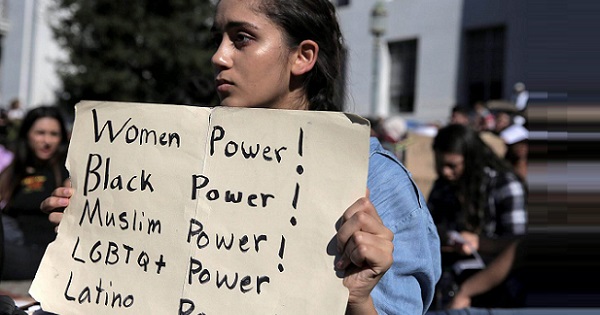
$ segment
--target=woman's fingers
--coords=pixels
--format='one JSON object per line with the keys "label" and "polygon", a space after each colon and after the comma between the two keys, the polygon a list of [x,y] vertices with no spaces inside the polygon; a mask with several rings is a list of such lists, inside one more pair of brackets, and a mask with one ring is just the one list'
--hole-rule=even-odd
{"label": "woman's fingers", "polygon": [[72,188],[64,187],[59,187],[53,191],[51,196],[43,200],[39,208],[44,212],[49,213],[57,211],[61,211],[69,205],[70,197],[72,196],[73,190]]}
{"label": "woman's fingers", "polygon": [[374,234],[361,231],[357,231],[353,235],[346,244],[346,245],[342,254],[336,265],[337,268],[341,270],[346,268],[352,264],[359,267],[367,266],[377,273],[387,270],[387,265],[388,267],[392,260],[393,245],[391,241],[380,237]]}
{"label": "woman's fingers", "polygon": [[336,265],[340,269],[344,269],[351,264],[358,266],[362,266],[366,264],[373,266],[387,264],[388,260],[391,262],[391,257],[393,250],[393,233],[383,225],[382,221],[373,205],[367,197],[363,197],[358,200],[351,206],[346,211],[343,216],[343,222],[338,231],[337,236],[338,251],[341,255],[340,259]]}
{"label": "woman's fingers", "polygon": [[59,223],[60,223],[63,217],[63,213],[61,212],[53,212],[51,213],[50,213],[48,218],[50,222],[54,224],[55,226],[55,231],[57,231]]}
{"label": "woman's fingers", "polygon": [[378,236],[390,241],[394,238],[392,232],[384,226],[379,216],[371,202],[366,196],[358,200],[351,206],[347,209],[342,218],[343,220],[337,234],[338,248],[339,252],[341,252],[348,241],[356,231],[362,231],[378,235]]}

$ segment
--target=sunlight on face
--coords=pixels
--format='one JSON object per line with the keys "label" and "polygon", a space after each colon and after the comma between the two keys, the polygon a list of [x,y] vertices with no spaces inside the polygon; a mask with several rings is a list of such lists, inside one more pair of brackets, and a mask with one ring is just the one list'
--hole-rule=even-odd
{"label": "sunlight on face", "polygon": [[218,4],[212,33],[218,48],[212,58],[212,62],[216,73],[216,88],[221,101],[221,105],[236,107],[292,108],[297,108],[298,99],[290,90],[291,53],[284,42],[282,31],[264,15],[257,12],[257,1],[239,0],[221,0]]}

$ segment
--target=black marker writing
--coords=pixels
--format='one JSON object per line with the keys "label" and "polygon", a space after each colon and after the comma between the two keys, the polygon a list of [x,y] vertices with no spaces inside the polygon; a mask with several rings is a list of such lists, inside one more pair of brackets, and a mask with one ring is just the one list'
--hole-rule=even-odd
{"label": "black marker writing", "polygon": [[109,281],[109,287],[104,287],[101,277],[96,286],[86,286],[81,289],[70,288],[73,286],[73,271],[71,273],[63,295],[67,301],[74,302],[81,304],[90,304],[103,305],[112,308],[128,308],[132,307],[135,301],[134,296],[130,294],[125,295],[116,291],[111,287],[113,286],[112,281]]}
{"label": "black marker writing", "polygon": [[[292,201],[292,205],[293,209],[297,209],[300,192],[300,184],[296,183],[294,194]],[[303,144],[304,132],[302,128],[300,128],[298,144],[298,154],[301,158],[303,155]],[[304,174],[304,169],[302,165],[300,164],[296,167],[296,172],[300,175]],[[297,224],[297,220],[293,215],[290,220],[290,222],[292,226],[296,226]]]}
{"label": "black marker writing", "polygon": [[[195,304],[192,300],[188,299],[181,298],[180,301],[178,315],[192,315],[195,309]],[[196,315],[207,315],[204,313],[199,313]]]}
{"label": "black marker writing", "polygon": [[[284,146],[278,147],[266,146],[259,143],[249,145],[244,141],[238,142],[231,140],[226,142],[222,148],[223,153],[226,157],[230,158],[236,155],[241,155],[245,160],[258,158],[256,157],[261,157],[266,161],[271,161],[275,158],[276,162],[281,164],[282,156],[282,152],[288,149]],[[224,141],[224,138],[226,133],[223,127],[217,125],[213,127],[209,144],[209,152],[212,157],[215,153],[217,144],[224,144],[218,142]]]}
{"label": "black marker writing", "polygon": [[268,201],[275,198],[274,194],[264,193],[247,193],[237,190],[230,190],[208,189],[207,187],[210,181],[209,178],[203,175],[192,175],[192,192],[191,196],[192,200],[196,200],[200,192],[204,193],[206,200],[213,201],[221,200],[227,203],[242,203],[253,208],[258,207],[266,208],[268,205]]}
{"label": "black marker writing", "polygon": [[156,265],[156,274],[160,274],[166,263],[164,259],[164,255],[160,254],[157,258],[152,258],[149,253],[143,250],[137,250],[133,247],[127,244],[121,243],[121,244],[111,241],[102,242],[97,240],[88,251],[80,250],[80,241],[78,237],[72,252],[72,258],[76,261],[84,264],[88,262],[96,264],[103,264],[107,266],[119,265],[134,266],[141,268],[144,272],[148,272],[152,262]]}
{"label": "black marker writing", "polygon": [[99,131],[99,126],[98,117],[96,109],[92,109],[93,122],[94,128],[94,141],[98,144],[106,128],[108,131],[108,139],[112,144],[122,133],[124,142],[128,144],[137,143],[141,146],[146,144],[157,146],[157,145],[171,147],[175,146],[175,147],[179,148],[181,143],[181,139],[179,134],[175,132],[158,132],[152,129],[142,128],[135,125],[129,125],[132,119],[133,118],[128,118],[124,124],[119,129],[115,134],[113,128],[113,121],[107,120]]}
{"label": "black marker writing", "polygon": [[[282,261],[284,257],[285,245],[286,238],[282,235],[281,240],[279,252],[278,254],[281,260],[282,258]],[[284,270],[283,264],[279,263],[281,264],[278,264],[278,270],[281,272],[285,271]]]}
{"label": "black marker writing", "polygon": [[[121,174],[111,177],[110,158],[103,159],[99,154],[89,154],[86,169],[83,195],[86,196],[89,192],[93,192],[102,185],[102,190],[121,190],[125,189],[130,192],[150,190],[150,193],[154,191],[153,184],[149,181],[152,174],[148,173],[144,170],[141,170],[140,176],[136,175],[126,176],[127,180]],[[103,167],[103,171],[99,171],[101,167]]]}
{"label": "black marker writing", "polygon": [[[214,233],[215,248],[219,250],[231,250],[236,247],[240,252],[245,253],[254,247],[254,251],[258,253],[260,249],[260,243],[267,241],[267,234],[253,234],[252,241],[249,236],[245,234],[238,238],[232,233],[227,236]],[[203,249],[211,244],[211,238],[201,222],[192,218],[189,225],[187,239],[187,243],[191,243],[194,237],[195,238],[195,242],[198,249]],[[234,243],[238,246],[233,247]]]}
{"label": "black marker writing", "polygon": [[85,221],[89,224],[104,227],[112,227],[135,232],[144,232],[149,235],[162,233],[162,224],[160,220],[145,217],[145,212],[136,210],[130,211],[123,211],[119,213],[114,213],[110,211],[103,211],[100,203],[100,199],[97,197],[92,210],[89,199],[86,200],[79,222],[79,226],[82,226]]}
{"label": "black marker writing", "polygon": [[[271,282],[269,276],[259,276],[253,277],[249,275],[240,277],[238,272],[223,273],[218,270],[212,272],[203,266],[202,262],[196,258],[190,257],[190,260],[188,272],[188,284],[191,285],[196,284],[205,285],[213,282],[217,289],[225,289],[234,290],[239,287],[240,292],[245,294],[254,290],[260,295],[262,291],[262,284]],[[213,274],[216,277],[213,279]],[[253,278],[256,281],[252,282]]]}

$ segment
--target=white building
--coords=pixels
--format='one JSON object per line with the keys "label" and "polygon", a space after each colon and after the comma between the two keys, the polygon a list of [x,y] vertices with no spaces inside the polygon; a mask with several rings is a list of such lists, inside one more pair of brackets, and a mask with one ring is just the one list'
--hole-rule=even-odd
{"label": "white building", "polygon": [[[348,99],[346,103],[346,109],[362,115],[381,116],[383,117],[396,114],[420,120],[444,120],[448,115],[448,110],[456,101],[456,87],[454,83],[458,74],[459,46],[462,0],[448,0],[444,1],[428,0],[398,0],[385,2],[387,14],[387,23],[379,47],[379,57],[375,56],[374,37],[370,32],[371,12],[376,0],[357,0],[353,1],[338,1],[338,14],[348,49],[346,74]],[[374,66],[377,62],[376,58],[379,58],[378,96],[373,95]],[[375,100],[376,106],[371,105]]]}
{"label": "white building", "polygon": [[[597,83],[600,79],[600,72],[597,58],[600,48],[595,39],[600,22],[600,1],[574,0],[569,1],[559,0],[531,1],[510,0],[331,0],[336,4],[348,50],[345,68],[347,83],[345,103],[347,111],[366,116],[388,116],[398,114],[406,118],[427,122],[445,122],[453,105],[458,104],[472,106],[474,102],[498,99],[509,100],[512,96],[512,87],[517,82],[524,82],[529,91],[568,95],[570,99],[599,101]],[[2,58],[0,62],[0,105],[4,106],[13,98],[18,97],[26,107],[53,103],[60,84],[56,72],[56,60],[65,58],[53,40],[49,27],[48,8],[53,0],[0,0],[0,9],[9,20],[0,18],[0,33],[2,45]],[[387,13],[385,32],[381,37],[378,53],[374,53],[374,36],[370,33],[371,11],[377,1],[383,2]],[[379,70],[374,72],[376,62]]]}
{"label": "white building", "polygon": [[[507,100],[512,99],[514,83],[523,82],[534,95],[565,95],[571,101],[589,101],[597,103],[600,99],[597,83],[600,78],[600,63],[597,58],[600,48],[596,39],[600,20],[596,18],[600,12],[600,2],[581,0],[564,1],[560,0],[530,1],[508,0],[331,0],[336,4],[348,47],[346,76],[348,84],[346,108],[360,114],[385,116],[398,113],[404,117],[430,122],[435,121],[445,122],[453,105],[472,106],[476,101]],[[374,37],[370,32],[370,12],[377,1],[384,3],[387,13],[386,31],[381,38],[377,98],[377,105],[372,109],[374,50],[373,45]]]}
{"label": "white building", "polygon": [[51,0],[4,0],[7,10],[8,27],[5,36],[2,40],[2,59],[0,65],[0,106],[6,107],[12,98],[19,98],[24,108],[35,107],[40,105],[51,104],[55,101],[55,91],[60,85],[56,72],[56,59],[64,57],[53,39],[49,25],[48,10]]}

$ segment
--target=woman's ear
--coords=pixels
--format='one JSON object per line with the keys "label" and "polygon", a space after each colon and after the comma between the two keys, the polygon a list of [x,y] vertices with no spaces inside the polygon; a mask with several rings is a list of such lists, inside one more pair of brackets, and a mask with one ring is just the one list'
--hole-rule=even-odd
{"label": "woman's ear", "polygon": [[304,40],[299,44],[297,49],[294,54],[295,58],[291,70],[293,75],[299,76],[304,74],[310,71],[314,66],[317,60],[319,51],[319,47],[317,43],[311,40]]}

